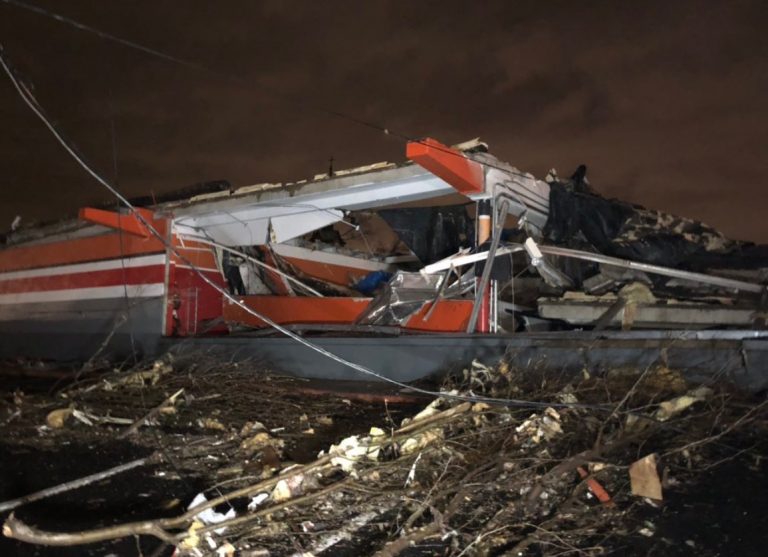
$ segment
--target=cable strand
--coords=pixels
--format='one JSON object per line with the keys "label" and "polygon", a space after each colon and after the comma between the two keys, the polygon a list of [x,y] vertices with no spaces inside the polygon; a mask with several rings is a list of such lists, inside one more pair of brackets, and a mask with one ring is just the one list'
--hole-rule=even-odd
{"label": "cable strand", "polygon": [[545,402],[456,394],[430,390],[400,382],[357,363],[352,362],[313,343],[277,323],[268,317],[257,312],[232,295],[195,266],[190,260],[183,255],[131,204],[129,200],[104,178],[91,168],[85,160],[79,156],[67,140],[49,120],[32,93],[20,84],[7,62],[5,54],[0,43],[0,63],[22,99],[52,133],[56,139],[81,167],[116,198],[146,227],[150,234],[160,241],[166,248],[197,274],[200,279],[247,313],[266,323],[277,331],[321,355],[363,374],[413,392],[435,397],[466,402],[481,402],[498,406],[536,408],[577,408],[606,410],[605,405],[599,405],[575,403]]}

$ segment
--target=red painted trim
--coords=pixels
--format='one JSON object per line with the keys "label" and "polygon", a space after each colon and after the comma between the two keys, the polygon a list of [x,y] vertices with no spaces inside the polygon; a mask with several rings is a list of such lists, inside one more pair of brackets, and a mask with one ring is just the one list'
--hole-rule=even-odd
{"label": "red painted trim", "polygon": [[164,265],[152,265],[148,266],[121,268],[86,272],[15,279],[0,281],[0,294],[5,294],[27,292],[36,292],[52,290],[61,290],[118,285],[126,284],[130,285],[164,283]]}
{"label": "red painted trim", "polygon": [[[208,334],[222,333],[228,331],[223,323],[218,326],[210,327],[212,321],[222,316],[223,306],[223,298],[222,294],[206,282],[193,270],[171,263],[169,271],[167,294],[166,302],[167,306],[165,335],[170,336],[186,336],[200,333],[205,330]],[[201,271],[220,288],[226,289],[226,282],[222,274],[218,271]]]}

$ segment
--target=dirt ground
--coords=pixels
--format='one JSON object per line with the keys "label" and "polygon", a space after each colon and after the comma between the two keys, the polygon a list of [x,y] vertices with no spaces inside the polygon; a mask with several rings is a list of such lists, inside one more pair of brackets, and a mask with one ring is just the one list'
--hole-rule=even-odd
{"label": "dirt ground", "polygon": [[[156,362],[124,371],[100,370],[74,375],[39,366],[6,366],[0,376],[0,501],[7,501],[139,459],[150,459],[132,469],[67,492],[15,507],[0,516],[6,523],[0,543],[0,555],[306,555],[701,555],[763,555],[768,518],[762,507],[762,494],[767,493],[768,415],[764,396],[745,396],[719,384],[703,391],[685,383],[670,369],[619,371],[604,377],[548,378],[501,363],[493,369],[475,366],[435,387],[468,397],[491,397],[498,400],[438,399],[377,384],[306,381],[272,374],[267,370],[202,362],[190,368],[175,369],[171,362]],[[660,491],[661,499],[638,495],[629,468],[645,456],[654,461],[643,477]],[[216,504],[209,515],[187,509],[200,493]],[[61,532],[71,534],[65,546],[49,546]],[[214,520],[227,520],[223,532]]]}

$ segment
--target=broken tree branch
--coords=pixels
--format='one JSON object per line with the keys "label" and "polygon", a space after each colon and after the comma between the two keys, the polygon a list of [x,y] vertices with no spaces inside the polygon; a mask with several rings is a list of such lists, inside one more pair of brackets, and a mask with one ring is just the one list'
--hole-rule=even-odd
{"label": "broken tree branch", "polygon": [[[204,510],[237,498],[250,496],[271,488],[279,481],[296,474],[306,474],[331,465],[332,455],[326,455],[313,462],[293,469],[289,474],[281,474],[252,485],[224,494],[195,507],[178,516],[150,521],[142,521],[68,534],[39,531],[12,517],[7,520],[3,531],[6,536],[34,543],[53,545],[72,545],[105,541],[128,535],[153,535],[164,541],[171,543],[178,541],[178,536],[174,537],[167,531],[183,528]],[[394,432],[391,441],[433,426],[437,422],[455,417],[468,411],[472,406],[468,403],[463,403],[428,418],[414,422]],[[299,505],[318,496],[343,487],[349,483],[347,478],[322,490],[275,505],[266,510],[272,512],[286,506]],[[233,519],[225,524],[230,526],[249,521],[264,511]],[[218,523],[215,528],[221,528],[223,523]]]}
{"label": "broken tree branch", "polygon": [[676,453],[685,451],[703,445],[714,442],[727,435],[747,422],[756,414],[768,406],[768,400],[765,400],[755,406],[731,424],[718,433],[708,437],[690,442],[686,444],[663,453],[662,458]]}
{"label": "broken tree branch", "polygon": [[172,395],[167,398],[159,405],[154,408],[148,413],[146,415],[135,422],[119,437],[122,438],[128,437],[136,433],[141,426],[158,415],[166,406],[171,405],[175,402],[176,398],[182,394],[185,388],[181,388]]}
{"label": "broken tree branch", "polygon": [[99,542],[131,535],[152,535],[170,544],[175,544],[177,539],[159,527],[156,521],[137,522],[94,530],[70,533],[48,532],[29,526],[16,518],[13,513],[3,524],[3,533],[6,537],[29,543],[54,546],[73,546]]}
{"label": "broken tree branch", "polygon": [[139,459],[96,473],[74,480],[44,489],[16,499],[0,503],[0,512],[4,512],[15,509],[20,506],[40,500],[69,491],[83,487],[147,464],[152,464],[159,461],[159,453],[154,453],[148,457]]}

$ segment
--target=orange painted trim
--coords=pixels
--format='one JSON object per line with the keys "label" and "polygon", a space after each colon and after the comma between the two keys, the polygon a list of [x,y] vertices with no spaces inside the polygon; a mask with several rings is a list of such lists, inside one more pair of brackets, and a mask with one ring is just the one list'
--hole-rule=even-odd
{"label": "orange painted trim", "polygon": [[153,237],[149,238],[141,238],[134,235],[125,235],[115,232],[102,235],[90,237],[66,240],[28,246],[21,246],[0,250],[0,272],[4,272],[111,259],[116,258],[165,252],[165,247],[161,241]]}
{"label": "orange painted trim", "polygon": [[193,249],[201,249],[214,250],[213,246],[209,243],[199,241],[178,235],[174,235],[172,239],[174,246],[179,246],[184,248]]}
{"label": "orange painted trim", "polygon": [[[326,298],[282,296],[265,296],[257,295],[237,297],[244,303],[258,313],[282,325],[299,324],[351,324],[358,318],[370,303],[370,298],[324,297]],[[237,323],[256,328],[262,328],[268,326],[265,322],[252,315],[237,305],[225,300],[223,311],[225,321]]]}
{"label": "orange painted trim", "polygon": [[[133,214],[122,214],[88,207],[81,208],[78,214],[78,219],[91,223],[104,226],[118,230],[122,230],[125,233],[134,235],[145,238],[150,236],[150,230]],[[142,217],[150,223],[154,225],[155,220],[152,212],[145,209],[137,208],[136,211],[140,213]]]}
{"label": "orange painted trim", "polygon": [[329,282],[333,284],[345,287],[351,287],[362,279],[371,272],[369,270],[345,266],[306,260],[292,257],[281,257],[286,261],[303,273],[308,276]]}
{"label": "orange painted trim", "polygon": [[[244,303],[258,313],[281,325],[300,324],[353,324],[368,306],[372,298],[327,297],[323,298],[310,297],[266,296],[257,295],[237,297]],[[429,304],[410,318],[403,328],[407,330],[426,332],[463,332],[469,320],[472,308],[472,300],[441,300],[428,320],[423,322],[423,318],[429,310]],[[256,328],[265,328],[267,324],[232,302],[225,301],[223,311],[225,321]]]}
{"label": "orange painted trim", "polygon": [[[0,272],[12,271],[111,259],[116,258],[165,252],[165,247],[162,241],[150,235],[148,230],[133,215],[120,215],[116,213],[90,208],[85,208],[80,210],[80,215],[85,221],[115,229],[118,231],[82,238],[57,240],[31,245],[21,245],[0,250]],[[152,212],[144,209],[138,209],[141,213],[161,235],[165,235],[167,230],[167,219],[155,219]]]}
{"label": "orange painted trim", "polygon": [[485,189],[483,168],[481,164],[469,159],[460,151],[447,146],[430,137],[421,141],[408,143],[406,149],[406,157],[445,181],[462,194],[469,195],[483,193]]}
{"label": "orange painted trim", "polygon": [[170,254],[171,261],[181,265],[188,265],[187,261],[197,267],[207,270],[218,270],[219,266],[215,252],[215,248],[208,244],[187,239],[182,239],[175,235],[172,237],[172,244],[179,256],[172,252]]}
{"label": "orange painted trim", "polygon": [[594,494],[602,504],[608,506],[613,506],[614,504],[609,494],[599,482],[591,476],[588,473],[583,467],[579,466],[577,470],[581,478],[587,482],[588,489]]}
{"label": "orange painted trim", "polygon": [[180,265],[189,265],[190,263],[196,267],[207,270],[218,270],[219,266],[215,254],[211,251],[204,251],[182,248],[178,246],[173,246],[178,254],[170,252],[171,261]]}
{"label": "orange painted trim", "polygon": [[472,309],[473,304],[473,300],[440,300],[429,319],[424,322],[423,318],[429,311],[432,304],[428,303],[405,323],[404,328],[408,330],[427,332],[464,332],[467,326]]}

